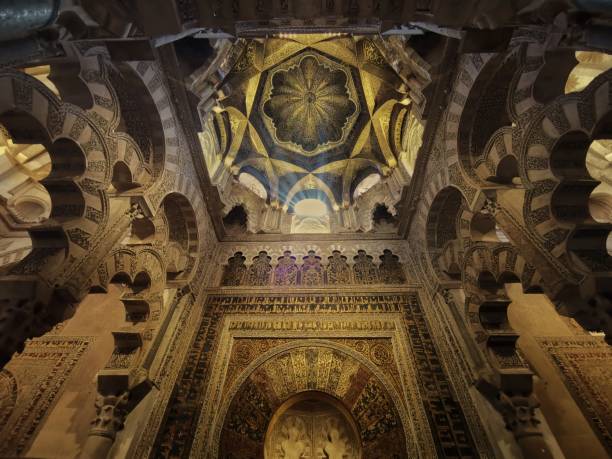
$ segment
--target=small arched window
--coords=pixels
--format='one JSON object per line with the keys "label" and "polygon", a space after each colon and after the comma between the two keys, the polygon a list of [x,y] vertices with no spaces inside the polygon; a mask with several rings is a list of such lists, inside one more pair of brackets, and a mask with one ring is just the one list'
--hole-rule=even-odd
{"label": "small arched window", "polygon": [[252,175],[245,172],[239,173],[238,180],[239,182],[258,196],[264,200],[268,199],[267,198],[267,190],[259,180]]}
{"label": "small arched window", "polygon": [[367,176],[357,185],[353,194],[354,201],[356,200],[370,189],[381,181],[381,175],[374,173]]}
{"label": "small arched window", "polygon": [[329,210],[325,202],[318,199],[303,199],[295,204],[293,211],[294,213],[292,223],[292,233],[330,233],[330,223]]}

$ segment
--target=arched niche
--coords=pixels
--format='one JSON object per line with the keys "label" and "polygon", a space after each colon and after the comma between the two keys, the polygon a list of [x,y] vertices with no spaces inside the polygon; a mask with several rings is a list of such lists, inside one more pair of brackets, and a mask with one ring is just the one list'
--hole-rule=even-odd
{"label": "arched niche", "polygon": [[195,213],[188,199],[183,195],[179,193],[171,193],[165,197],[162,203],[162,207],[165,214],[168,230],[168,235],[167,258],[166,263],[168,280],[185,280],[190,274],[198,254],[198,248],[199,244],[197,223]]}
{"label": "arched niche", "polygon": [[238,205],[233,207],[227,215],[223,219],[223,224],[225,229],[227,233],[234,234],[239,234],[247,232],[248,218],[248,214],[243,205]]}
{"label": "arched niche", "polygon": [[506,185],[521,185],[519,167],[517,159],[512,155],[508,154],[501,159],[497,165],[495,176],[488,177],[488,181]]}
{"label": "arched niche", "polygon": [[297,201],[293,207],[293,211],[291,231],[292,234],[311,233],[328,233],[331,231],[330,223],[329,208],[327,202],[316,198],[308,198]]}
{"label": "arched niche", "polygon": [[109,284],[113,284],[118,286],[123,289],[127,288],[132,284],[132,280],[129,274],[124,271],[120,271],[116,273],[115,273],[111,279],[110,278]]}
{"label": "arched niche", "polygon": [[361,444],[357,425],[351,413],[341,401],[323,392],[315,391],[307,391],[295,395],[282,404],[275,412],[266,432],[264,454],[264,459],[274,459],[280,457],[294,457],[298,458],[307,457],[320,457],[344,459],[362,459]]}
{"label": "arched niche", "polygon": [[[450,186],[439,191],[431,204],[427,218],[426,229],[427,245],[431,261],[435,269],[439,271],[440,275],[449,279],[456,280],[461,279],[461,260],[463,248],[460,240],[461,222],[461,217],[467,205],[460,190]],[[469,228],[469,221],[465,221],[464,226]]]}
{"label": "arched niche", "polygon": [[121,193],[138,187],[140,185],[134,182],[131,170],[127,164],[121,161],[117,161],[113,167],[113,171],[111,181],[112,188],[117,192]]}
{"label": "arched niche", "polygon": [[151,279],[149,274],[145,271],[141,271],[135,275],[132,284],[132,289],[135,294],[139,294],[143,292],[151,287]]}

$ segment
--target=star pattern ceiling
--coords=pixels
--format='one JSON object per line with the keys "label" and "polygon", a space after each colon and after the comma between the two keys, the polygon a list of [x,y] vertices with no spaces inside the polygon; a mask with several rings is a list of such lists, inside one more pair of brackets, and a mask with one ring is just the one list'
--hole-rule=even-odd
{"label": "star pattern ceiling", "polygon": [[312,53],[301,53],[270,73],[263,89],[263,106],[264,124],[276,142],[283,146],[309,156],[313,156],[344,142],[353,125],[359,111],[359,106],[351,75],[341,68],[336,69],[323,61],[323,56]]}
{"label": "star pattern ceiling", "polygon": [[386,62],[373,39],[362,37],[331,37],[320,35],[297,35],[290,38],[276,38],[242,41],[240,54],[220,87],[226,96],[219,101],[224,122],[217,125],[229,131],[224,161],[234,174],[249,173],[259,180],[266,189],[270,203],[279,205],[290,211],[299,200],[314,197],[322,200],[333,210],[353,204],[353,192],[363,179],[372,174],[387,176],[397,164],[398,145],[396,132],[400,132],[408,110],[400,101],[405,100],[405,83]]}

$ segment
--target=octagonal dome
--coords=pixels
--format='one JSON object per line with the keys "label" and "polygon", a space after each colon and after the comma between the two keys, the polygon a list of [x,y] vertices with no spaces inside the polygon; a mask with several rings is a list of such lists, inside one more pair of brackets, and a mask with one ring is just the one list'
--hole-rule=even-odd
{"label": "octagonal dome", "polygon": [[267,193],[268,201],[276,204],[290,212],[298,201],[315,195],[331,209],[346,208],[353,203],[355,189],[365,177],[375,174],[385,178],[397,164],[398,135],[406,118],[406,87],[405,83],[388,64],[373,39],[368,37],[333,37],[318,35],[298,35],[287,38],[274,38],[238,41],[235,45],[234,62],[220,89],[225,96],[219,99],[219,111],[223,113],[228,142],[223,161],[233,174],[248,173],[260,180]]}

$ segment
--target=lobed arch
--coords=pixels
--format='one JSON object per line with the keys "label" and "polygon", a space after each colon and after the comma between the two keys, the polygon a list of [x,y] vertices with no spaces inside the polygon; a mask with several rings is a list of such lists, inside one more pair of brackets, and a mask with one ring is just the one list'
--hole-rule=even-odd
{"label": "lobed arch", "polygon": [[[585,159],[590,143],[598,139],[612,137],[612,100],[609,93],[612,82],[612,70],[597,77],[582,93],[573,93],[557,99],[538,116],[522,141],[520,152],[521,176],[526,189],[523,217],[528,228],[534,233],[551,257],[568,272],[564,276],[571,284],[578,285],[586,297],[596,294],[598,288],[608,291],[603,280],[612,265],[605,242],[612,227],[609,223],[599,223],[592,218],[589,207],[589,198],[599,182],[590,175],[585,165]],[[585,275],[592,282],[579,282]]]}
{"label": "lobed arch", "polygon": [[223,223],[225,230],[230,232],[237,231],[242,232],[247,230],[249,221],[249,214],[244,205],[242,204],[235,204],[227,214],[223,218]]}
{"label": "lobed arch", "polygon": [[[509,106],[513,81],[519,65],[518,53],[514,51],[509,53],[501,53],[493,56],[479,69],[465,98],[465,103],[460,113],[457,135],[458,158],[464,172],[467,176],[480,183],[485,182],[489,176],[494,175],[497,163],[502,155],[508,154],[507,148],[503,141],[512,122]],[[501,136],[502,144],[498,143],[497,136]]]}
{"label": "lobed arch", "polygon": [[396,206],[398,197],[394,195],[387,182],[380,181],[375,184],[365,193],[360,196],[355,203],[359,225],[359,229],[365,232],[371,231],[376,227],[380,227],[381,221],[378,217],[384,216],[376,211],[385,209],[388,226],[387,227],[392,230],[397,227],[397,210]]}
{"label": "lobed arch", "polygon": [[509,104],[509,110],[513,121],[522,129],[527,128],[533,116],[544,107],[543,102],[548,99],[553,100],[564,93],[559,74],[552,75],[553,84],[546,88],[546,78],[550,76],[553,61],[560,61],[563,70],[562,74],[567,77],[566,72],[570,58],[559,47],[562,36],[548,36],[545,42],[543,38],[526,35],[518,35],[517,39],[520,44],[518,51],[519,67],[512,86]]}
{"label": "lobed arch", "polygon": [[372,217],[374,224],[379,223],[380,220],[388,219],[392,219],[396,221],[395,215],[397,212],[395,206],[391,205],[387,202],[376,202],[373,210],[372,211]]}
{"label": "lobed arch", "polygon": [[89,87],[81,76],[82,69],[81,64],[77,59],[72,61],[60,63],[53,63],[49,65],[41,65],[23,68],[26,73],[35,77],[51,90],[61,101],[75,105],[84,110],[92,109],[94,105],[94,99]]}
{"label": "lobed arch", "polygon": [[261,217],[264,211],[265,201],[242,185],[235,183],[231,183],[230,192],[224,194],[224,200],[225,208],[223,209],[224,219],[234,209],[239,206],[242,206],[247,215],[246,228],[251,234],[260,231]]}
{"label": "lobed arch", "polygon": [[521,256],[515,247],[510,244],[504,243],[493,244],[489,243],[481,243],[473,245],[466,250],[462,270],[464,274],[463,282],[466,289],[475,288],[482,288],[478,281],[480,273],[489,272],[495,282],[507,283],[511,280],[520,282],[525,293],[535,293],[541,291],[545,288],[544,280],[534,267]]}
{"label": "lobed arch", "polygon": [[141,322],[156,321],[161,317],[163,305],[161,298],[161,294],[166,287],[166,263],[164,257],[158,250],[148,247],[139,247],[135,248],[121,247],[112,252],[97,268],[95,273],[89,281],[89,292],[94,293],[106,293],[110,283],[123,283],[127,290],[123,292],[120,298],[126,308],[126,316],[134,315],[137,320],[133,320],[134,323]]}
{"label": "lobed arch", "polygon": [[152,96],[138,73],[129,65],[125,63],[116,63],[108,70],[108,76],[111,89],[115,95],[118,106],[119,114],[118,124],[115,130],[129,135],[138,147],[146,164],[149,164],[156,176],[162,173],[165,157],[165,146],[164,131],[161,118]]}
{"label": "lobed arch", "polygon": [[[44,224],[29,228],[33,242],[33,251],[22,263],[12,268],[15,273],[21,272],[32,260],[46,257],[50,252],[46,248],[53,247],[53,262],[45,267],[48,275],[59,272],[56,268],[70,255],[78,257],[84,255],[91,246],[91,241],[99,234],[107,219],[105,208],[109,205],[104,191],[109,175],[109,152],[104,141],[90,123],[86,115],[75,109],[64,107],[44,85],[31,77],[13,72],[5,72],[0,75],[0,88],[7,96],[0,104],[0,122],[17,142],[42,144],[46,146],[51,162],[51,173],[41,182],[51,197],[50,219]],[[40,269],[46,264],[37,262],[35,269]]]}
{"label": "lobed arch", "polygon": [[438,191],[430,205],[425,224],[427,247],[430,262],[436,275],[444,279],[458,280],[460,273],[459,269],[463,255],[463,239],[470,236],[470,227],[473,214],[468,208],[465,198],[461,191],[453,186],[447,186]]}
{"label": "lobed arch", "polygon": [[[51,196],[50,218],[44,222],[27,227],[32,241],[32,250],[24,259],[3,271],[5,285],[14,285],[16,278],[25,279],[29,287],[23,290],[23,298],[17,300],[11,297],[11,288],[3,289],[2,302],[8,305],[3,314],[6,325],[20,316],[21,328],[3,328],[2,351],[0,358],[3,362],[22,347],[26,339],[39,336],[70,313],[72,306],[82,298],[84,286],[89,273],[83,262],[97,245],[109,220],[109,200],[106,192],[111,176],[111,159],[115,153],[114,146],[103,133],[93,114],[68,103],[62,103],[50,89],[37,79],[24,73],[9,70],[0,72],[0,92],[5,95],[0,102],[1,122],[18,142],[27,142],[45,145],[51,162],[51,173],[42,183]],[[22,304],[16,309],[11,307],[16,304]],[[63,292],[60,300],[59,289]]]}
{"label": "lobed arch", "polygon": [[[235,405],[234,401],[239,395],[241,390],[250,380],[253,375],[265,368],[265,365],[293,352],[307,349],[320,350],[336,353],[344,358],[350,359],[363,368],[363,372],[369,373],[371,379],[383,389],[390,401],[391,407],[397,414],[400,425],[402,440],[398,446],[403,449],[404,454],[414,451],[416,439],[412,438],[414,434],[410,426],[410,416],[399,392],[397,392],[393,384],[380,368],[347,345],[323,339],[310,339],[306,340],[295,340],[291,342],[279,345],[258,356],[249,363],[226,389],[225,394],[217,407],[217,413],[208,433],[200,441],[204,441],[208,445],[214,445],[211,451],[207,451],[210,457],[217,457],[222,451],[217,451],[218,445],[223,445],[223,437],[226,430],[227,421],[230,416]],[[343,394],[334,391],[332,387],[328,387],[318,380],[315,385],[296,389],[293,393],[283,396],[282,402],[289,400],[294,395],[311,391],[317,391],[347,403]],[[266,431],[269,419],[262,419],[262,431]],[[203,431],[203,426],[199,425],[198,432]],[[193,449],[198,450],[199,445],[195,443]],[[364,454],[368,452],[364,449]]]}
{"label": "lobed arch", "polygon": [[223,266],[223,272],[218,281],[220,286],[290,285],[307,287],[327,285],[386,284],[405,284],[408,280],[400,252],[394,247],[395,252],[387,247],[380,252],[369,250],[356,243],[349,251],[335,245],[323,250],[315,246],[310,246],[307,251],[297,251],[293,254],[291,246],[269,252],[263,247],[236,247],[238,250],[231,255],[228,253],[221,255],[219,259]]}
{"label": "lobed arch", "polygon": [[[79,75],[87,86],[93,97],[94,103],[90,111],[106,134],[116,140],[117,150],[113,160],[123,160],[131,170],[133,181],[141,185],[147,185],[161,176],[164,169],[177,170],[178,164],[179,131],[176,125],[173,111],[169,110],[170,100],[159,69],[154,63],[142,61],[136,62],[111,62],[108,57],[108,50],[103,46],[97,46],[84,51],[71,47],[74,54],[78,56],[81,71]],[[149,134],[142,134],[141,127],[148,125],[155,126]],[[144,116],[146,123],[141,122]],[[126,149],[125,143],[130,144]]]}
{"label": "lobed arch", "polygon": [[602,73],[608,70],[612,67],[612,56],[606,53],[594,51],[575,51],[576,65],[568,75],[565,87],[565,93],[578,92],[586,88],[590,83],[594,79]]}
{"label": "lobed arch", "polygon": [[532,91],[533,99],[539,104],[544,105],[548,104],[557,98],[565,94],[565,90],[568,78],[579,62],[573,49],[551,49],[544,52],[543,59],[543,65],[539,68],[537,76],[534,81]]}
{"label": "lobed arch", "polygon": [[508,308],[513,301],[507,296],[505,284],[521,283],[524,293],[540,293],[545,285],[539,273],[521,257],[516,248],[508,244],[487,244],[479,243],[466,249],[463,268],[463,287],[465,294],[465,315],[473,336],[493,370],[498,383],[504,392],[529,394],[532,389],[532,376],[528,367],[523,361],[516,348],[519,336],[511,327],[508,317]]}

